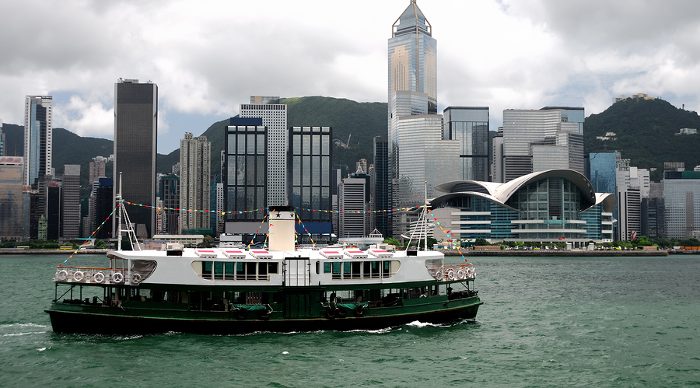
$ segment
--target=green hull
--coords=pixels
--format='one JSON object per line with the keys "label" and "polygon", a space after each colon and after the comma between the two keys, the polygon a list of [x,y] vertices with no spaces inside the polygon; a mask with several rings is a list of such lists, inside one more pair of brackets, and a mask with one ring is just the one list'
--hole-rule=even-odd
{"label": "green hull", "polygon": [[173,331],[180,332],[234,334],[260,331],[279,332],[327,330],[381,329],[417,321],[429,323],[443,323],[475,319],[479,307],[482,303],[477,296],[449,300],[445,295],[403,301],[400,305],[389,307],[365,307],[361,304],[356,304],[356,309],[320,307],[314,310],[319,312],[312,316],[303,316],[310,311],[280,311],[257,308],[235,308],[230,311],[193,311],[186,309],[171,308],[139,307],[128,305],[117,307],[110,307],[99,305],[54,302],[46,312],[50,315],[53,331],[61,333],[96,333],[109,334],[132,333],[152,333]]}

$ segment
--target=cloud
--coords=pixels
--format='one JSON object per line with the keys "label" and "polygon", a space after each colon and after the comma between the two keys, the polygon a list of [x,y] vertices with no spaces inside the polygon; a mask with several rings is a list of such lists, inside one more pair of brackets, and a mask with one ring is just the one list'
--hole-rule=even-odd
{"label": "cloud", "polygon": [[[209,115],[213,121],[236,113],[239,105],[255,94],[288,96],[323,95],[366,101],[386,101],[386,51],[391,25],[409,2],[365,0],[343,3],[320,0],[271,0],[265,3],[218,1],[125,1],[91,2],[68,0],[58,3],[30,0],[19,2],[0,2],[0,14],[7,15],[0,29],[0,86],[0,116],[7,122],[22,122],[25,94],[68,94],[65,102],[56,106],[56,125],[90,136],[112,136],[111,112],[115,80],[120,77],[154,81],[159,87],[160,131],[173,135],[158,141],[161,152],[177,148],[177,140],[184,131],[200,132],[207,128],[190,127]],[[467,2],[461,0],[419,1],[419,5],[432,24],[438,44],[438,104],[490,106],[493,127],[499,125],[503,108],[538,108],[545,105],[584,105],[588,114],[605,109],[617,94],[647,92],[698,109],[700,46],[700,9],[693,0],[603,1],[510,0]]]}

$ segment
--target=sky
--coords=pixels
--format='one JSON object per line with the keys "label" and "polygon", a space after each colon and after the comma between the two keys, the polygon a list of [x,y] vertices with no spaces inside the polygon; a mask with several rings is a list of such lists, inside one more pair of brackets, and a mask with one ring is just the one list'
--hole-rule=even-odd
{"label": "sky", "polygon": [[[408,4],[410,0],[360,0],[172,1],[2,0],[0,31],[0,122],[23,124],[24,95],[54,95],[54,127],[63,127],[83,136],[112,138],[114,84],[119,77],[154,81],[159,87],[158,151],[165,154],[177,148],[185,131],[199,135],[213,122],[234,116],[251,95],[302,96],[329,96],[365,102],[387,101],[387,41],[391,34],[391,26]],[[451,106],[490,106],[491,130],[500,127],[503,109],[535,109],[549,105],[584,106],[587,116],[605,110],[616,96],[644,93],[665,99],[679,107],[697,111],[700,103],[700,1],[687,0],[418,0],[418,5],[431,23],[438,48],[438,110]]]}

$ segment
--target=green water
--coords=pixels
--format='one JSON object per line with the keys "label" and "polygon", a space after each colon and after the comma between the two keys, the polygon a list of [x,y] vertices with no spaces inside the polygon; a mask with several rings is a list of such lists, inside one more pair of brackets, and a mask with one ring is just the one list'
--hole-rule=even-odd
{"label": "green water", "polygon": [[45,309],[53,296],[52,275],[62,256],[0,256],[0,386],[238,386],[407,386],[430,387],[455,386],[677,386],[700,385],[700,256],[677,256],[651,258],[474,258],[478,271],[477,287],[484,302],[475,323],[458,323],[444,328],[416,323],[397,328],[368,332],[325,332],[281,334],[262,333],[243,336],[210,336],[175,334],[121,337],[52,334]]}

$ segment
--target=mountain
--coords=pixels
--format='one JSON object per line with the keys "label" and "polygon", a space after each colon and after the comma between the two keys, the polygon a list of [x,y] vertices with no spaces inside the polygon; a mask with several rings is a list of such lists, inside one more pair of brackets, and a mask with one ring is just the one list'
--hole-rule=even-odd
{"label": "mountain", "polygon": [[[658,169],[652,178],[660,178],[664,161],[683,161],[688,169],[700,164],[700,135],[676,135],[681,128],[700,128],[700,117],[696,112],[680,109],[661,99],[628,98],[617,102],[601,113],[590,115],[584,122],[584,146],[586,154],[590,152],[602,152],[619,149],[623,158],[631,159],[631,164],[637,167]],[[610,140],[601,140],[596,137],[602,137],[609,132],[615,132],[615,137]]]}
{"label": "mountain", "polygon": [[[330,126],[333,130],[334,145],[333,150],[333,158],[336,168],[343,167],[345,171],[355,171],[355,162],[364,157],[371,163],[373,156],[373,137],[380,136],[386,138],[387,130],[387,104],[378,102],[362,103],[346,99],[327,97],[313,96],[305,97],[282,98],[280,102],[288,105],[288,126]],[[225,143],[224,135],[229,119],[213,123],[203,134],[212,144],[212,174],[220,176],[220,153]],[[162,158],[163,163],[172,165],[179,160],[179,150],[175,150]],[[159,165],[159,170],[165,169]]]}

